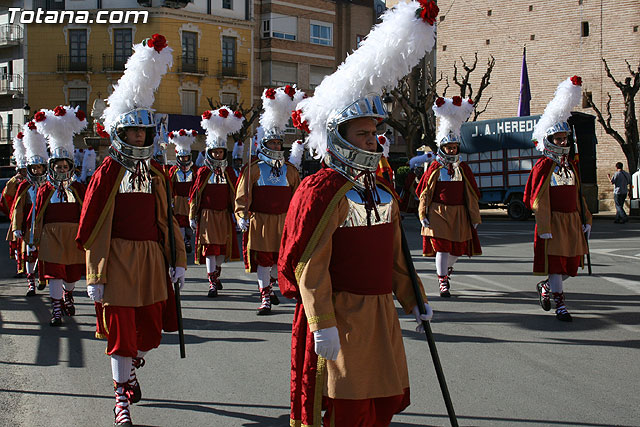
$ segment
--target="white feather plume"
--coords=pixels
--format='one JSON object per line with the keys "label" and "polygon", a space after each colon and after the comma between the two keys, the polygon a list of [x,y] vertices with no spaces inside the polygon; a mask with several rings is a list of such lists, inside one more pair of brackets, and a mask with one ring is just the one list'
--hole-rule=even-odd
{"label": "white feather plume", "polygon": [[307,122],[311,131],[307,145],[317,158],[323,156],[326,151],[327,137],[326,131],[327,121],[351,103],[369,94],[381,94],[384,88],[394,88],[400,79],[409,73],[414,66],[433,48],[435,41],[435,25],[430,25],[415,15],[421,5],[416,0],[406,3],[400,3],[382,15],[382,22],[376,25],[356,50],[338,68],[332,75],[326,76],[315,90],[313,97],[304,100],[296,107],[303,110],[302,117]]}
{"label": "white feather plume", "polygon": [[[540,151],[544,151],[544,139],[546,130],[558,123],[567,121],[570,116],[571,112],[581,101],[581,79],[576,76],[565,80],[558,85],[553,98],[546,107],[542,115],[534,127],[532,136],[532,140],[536,142],[536,148]],[[571,79],[579,79],[579,84],[574,84]]]}
{"label": "white feather plume", "polygon": [[[210,111],[211,115],[209,118],[205,118],[206,111],[202,117],[201,126],[205,131],[207,136],[206,141],[207,148],[227,148],[227,135],[235,133],[242,129],[244,118],[243,116],[237,117],[229,106],[223,106],[218,109]],[[226,110],[226,117],[224,113],[221,114],[222,110]]]}
{"label": "white feather plume", "polygon": [[302,163],[303,155],[305,147],[302,140],[297,140],[293,142],[291,150],[288,161],[293,164],[297,169],[300,169]]}
{"label": "white feather plume", "polygon": [[80,181],[87,184],[87,178],[93,175],[95,171],[96,165],[96,152],[92,149],[85,149],[82,164],[82,170],[81,174]]}
{"label": "white feather plume", "polygon": [[167,46],[159,52],[147,45],[140,43],[133,46],[134,53],[130,56],[125,65],[125,70],[123,75],[115,86],[114,90],[107,100],[108,106],[104,111],[102,117],[104,122],[105,130],[110,133],[119,116],[135,108],[151,108],[154,102],[155,92],[159,86],[162,78],[172,65],[172,49]]}
{"label": "white feather plume", "polygon": [[410,159],[409,162],[410,169],[414,169],[415,167],[419,167],[423,165],[424,165],[424,163],[432,161],[435,157],[435,156],[432,152],[428,152],[421,155],[415,156]]}
{"label": "white feather plume", "polygon": [[[455,105],[452,98],[438,98],[432,108],[435,116],[439,118],[438,130],[436,137],[436,141],[439,145],[440,141],[451,133],[457,137],[460,137],[460,132],[462,124],[468,119],[474,108],[474,106],[470,99],[465,100],[460,98],[460,106]],[[441,105],[437,106],[439,102]]]}
{"label": "white feather plume", "polygon": [[33,122],[29,122],[23,126],[23,130],[24,136],[23,140],[24,142],[27,160],[28,162],[36,156],[42,157],[45,161],[48,160],[47,143],[45,136],[40,133],[36,128],[32,129],[29,127],[29,123],[33,124]]}
{"label": "white feather plume", "polygon": [[72,157],[74,152],[73,136],[86,128],[87,122],[83,112],[78,113],[80,107],[60,106],[53,110],[42,110],[45,114],[44,120],[34,122],[39,132],[47,138],[50,150],[52,153],[58,148],[64,148]]}
{"label": "white feather plume", "polygon": [[26,150],[23,138],[24,138],[24,132],[19,132],[17,136],[14,137],[12,142],[13,148],[13,155],[17,166],[23,166],[26,162]]}
{"label": "white feather plume", "polygon": [[[264,90],[262,95],[263,111],[259,119],[260,125],[265,129],[283,131],[291,117],[291,113],[295,110],[297,105],[305,96],[304,92],[297,89],[295,84],[288,87],[280,87],[273,89],[268,88]],[[291,97],[285,90],[290,91],[295,91]],[[272,99],[267,95],[273,92],[274,98]]]}
{"label": "white feather plume", "polygon": [[[168,143],[175,145],[175,149],[176,153],[181,152],[191,152],[191,146],[195,141],[197,133],[194,136],[194,131],[190,129],[181,129],[179,130],[170,132],[169,134]],[[179,135],[183,130],[186,135]]]}

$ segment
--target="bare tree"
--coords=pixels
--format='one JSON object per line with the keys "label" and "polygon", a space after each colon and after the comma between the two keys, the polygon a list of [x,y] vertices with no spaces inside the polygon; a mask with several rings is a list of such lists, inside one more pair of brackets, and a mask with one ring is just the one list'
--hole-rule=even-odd
{"label": "bare tree", "polygon": [[[396,103],[401,109],[401,115],[395,114],[386,121],[389,125],[401,134],[407,145],[407,156],[413,155],[415,148],[421,145],[429,145],[435,152],[436,148],[435,137],[436,133],[435,124],[435,118],[430,110],[437,96],[437,85],[444,80],[446,84],[440,96],[446,96],[447,91],[450,87],[449,78],[440,73],[438,78],[431,73],[431,66],[423,61],[420,65],[416,66],[409,75],[400,80],[397,86],[389,91]],[[481,79],[479,88],[475,92],[470,80],[471,75],[477,68],[478,56],[476,52],[473,64],[469,65],[461,58],[463,71],[459,71],[456,62],[454,68],[453,82],[460,88],[460,96],[464,98],[471,98],[474,102],[475,108],[472,120],[476,120],[486,110],[491,98],[486,101],[484,108],[480,108],[479,104],[486,88],[490,85],[490,77],[495,64],[495,58],[491,55],[487,62],[487,67]]]}
{"label": "bare tree", "polygon": [[[245,118],[242,129],[238,133],[233,134],[235,141],[242,141],[243,143],[252,135],[249,135],[249,130],[254,121],[259,117],[261,110],[259,101],[248,108],[244,107],[243,103],[231,103],[227,105],[230,108],[235,111],[240,111]],[[223,104],[214,103],[212,97],[206,97],[211,110],[220,108]]]}
{"label": "bare tree", "polygon": [[464,58],[460,57],[462,64],[462,69],[460,72],[455,61],[454,64],[454,73],[453,80],[460,90],[460,96],[463,98],[471,98],[474,102],[475,106],[472,121],[476,121],[479,116],[486,111],[489,103],[492,97],[489,97],[486,101],[484,108],[480,109],[479,103],[482,97],[484,91],[490,84],[490,79],[491,73],[495,65],[495,59],[492,55],[488,58],[486,70],[481,79],[480,85],[474,96],[474,89],[469,81],[472,73],[476,70],[478,61],[478,53],[476,52],[474,56],[474,60],[472,65],[468,65]]}
{"label": "bare tree", "polygon": [[417,65],[410,74],[401,79],[397,86],[390,91],[396,105],[401,108],[401,113],[390,116],[387,120],[388,125],[400,133],[407,145],[407,155],[411,157],[417,147],[425,144],[431,146],[435,150],[435,121],[430,109],[434,102],[437,95],[436,86],[443,79],[442,75],[436,80],[429,71],[430,65]]}
{"label": "bare tree", "polygon": [[596,113],[597,119],[607,134],[611,135],[620,145],[626,157],[628,166],[628,170],[632,173],[640,168],[639,160],[640,142],[638,124],[635,105],[635,97],[640,89],[640,63],[635,71],[631,66],[629,62],[625,60],[630,75],[624,79],[624,83],[616,79],[613,75],[605,59],[602,58],[607,75],[621,92],[623,97],[624,107],[624,137],[612,127],[611,122],[612,116],[610,107],[612,98],[610,92],[607,93],[608,99],[606,105],[606,119],[590,97],[585,98],[589,105]]}

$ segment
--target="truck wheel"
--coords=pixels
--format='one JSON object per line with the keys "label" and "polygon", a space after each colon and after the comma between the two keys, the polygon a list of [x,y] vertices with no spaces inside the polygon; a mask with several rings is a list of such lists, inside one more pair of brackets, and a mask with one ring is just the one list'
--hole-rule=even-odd
{"label": "truck wheel", "polygon": [[530,213],[527,209],[523,201],[515,199],[510,202],[508,206],[507,211],[509,217],[514,220],[521,220],[519,221],[525,220],[529,217]]}

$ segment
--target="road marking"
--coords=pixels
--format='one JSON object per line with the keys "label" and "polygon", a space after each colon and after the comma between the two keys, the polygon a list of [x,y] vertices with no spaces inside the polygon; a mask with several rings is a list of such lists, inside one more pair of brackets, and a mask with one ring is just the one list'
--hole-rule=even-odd
{"label": "road marking", "polygon": [[620,278],[614,277],[610,277],[603,275],[597,275],[598,278],[603,279],[610,282],[621,286],[633,292],[640,294],[640,281],[636,281]]}
{"label": "road marking", "polygon": [[[476,280],[481,281],[506,290],[513,292],[519,292],[522,290],[506,285],[504,285],[500,283],[495,280],[488,279],[484,277],[478,275],[470,274],[466,274],[465,277],[469,277]],[[481,287],[481,289],[486,289],[486,285],[485,287]],[[474,286],[472,287],[476,287],[480,288],[479,286]]]}
{"label": "road marking", "polygon": [[614,256],[623,258],[632,259],[638,261],[640,261],[640,257],[639,256],[640,254],[633,256],[628,255],[624,255],[613,253],[613,251],[620,250],[619,248],[609,249],[596,249],[590,248],[591,253]]}

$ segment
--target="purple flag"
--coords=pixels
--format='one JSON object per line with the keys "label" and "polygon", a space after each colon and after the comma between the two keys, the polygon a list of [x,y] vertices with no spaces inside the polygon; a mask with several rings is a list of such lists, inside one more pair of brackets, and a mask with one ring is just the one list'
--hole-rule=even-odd
{"label": "purple flag", "polygon": [[531,95],[528,74],[526,62],[526,46],[523,51],[522,67],[521,72],[520,89],[520,93],[518,111],[518,116],[530,116],[530,105]]}

